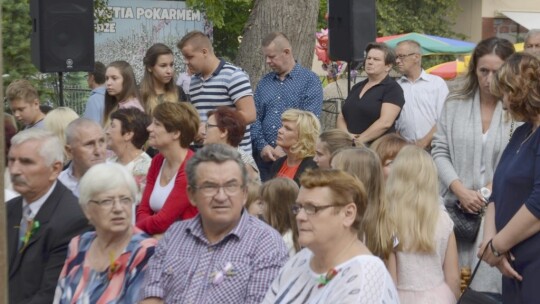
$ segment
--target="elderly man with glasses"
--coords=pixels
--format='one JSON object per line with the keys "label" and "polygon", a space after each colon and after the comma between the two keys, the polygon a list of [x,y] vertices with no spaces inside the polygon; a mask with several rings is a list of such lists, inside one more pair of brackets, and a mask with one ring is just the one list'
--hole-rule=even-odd
{"label": "elderly man with glasses", "polygon": [[398,43],[395,50],[396,54],[396,65],[398,69],[403,76],[397,80],[403,91],[405,99],[405,103],[397,123],[397,131],[407,140],[427,149],[431,149],[431,141],[436,129],[436,124],[441,113],[444,102],[448,94],[449,90],[447,85],[443,79],[435,75],[428,74],[422,69],[421,62],[422,57],[420,44],[413,40],[405,40]]}
{"label": "elderly man with glasses", "polygon": [[191,202],[199,209],[199,215],[193,219],[175,223],[169,228],[160,242],[150,263],[141,294],[142,303],[260,303],[273,280],[288,258],[287,249],[279,233],[244,210],[247,194],[247,172],[239,154],[234,148],[221,144],[209,144],[200,149],[187,163],[188,194]]}

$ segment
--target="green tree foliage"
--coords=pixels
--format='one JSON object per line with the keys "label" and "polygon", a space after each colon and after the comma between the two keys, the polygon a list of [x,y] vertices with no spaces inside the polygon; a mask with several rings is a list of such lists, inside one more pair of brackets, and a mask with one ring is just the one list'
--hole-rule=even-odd
{"label": "green tree foliage", "polygon": [[383,36],[399,34],[403,33],[416,32],[448,37],[462,37],[451,30],[455,19],[459,11],[457,0],[379,0],[376,2],[377,10],[377,28],[379,36]]}
{"label": "green tree foliage", "polygon": [[26,78],[37,73],[36,68],[32,65],[31,60],[30,40],[29,38],[31,31],[31,21],[29,13],[29,0],[2,0],[2,26],[4,77],[4,89],[13,79]]}
{"label": "green tree foliage", "polygon": [[207,17],[214,25],[213,37],[214,41],[214,46],[216,53],[219,57],[223,57],[231,61],[234,60],[240,44],[242,32],[247,21],[253,4],[253,0],[186,0],[188,7],[199,10],[205,13]]}

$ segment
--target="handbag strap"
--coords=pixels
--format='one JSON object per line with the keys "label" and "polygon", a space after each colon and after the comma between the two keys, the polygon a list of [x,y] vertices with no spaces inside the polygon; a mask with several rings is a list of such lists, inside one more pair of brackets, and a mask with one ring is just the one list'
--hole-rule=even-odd
{"label": "handbag strap", "polygon": [[471,277],[467,285],[467,288],[465,289],[469,289],[470,286],[477,272],[479,267],[483,260],[483,258],[485,254],[488,249],[490,240],[488,243],[488,244],[482,253],[482,254],[478,262],[477,262],[475,267],[471,275]]}

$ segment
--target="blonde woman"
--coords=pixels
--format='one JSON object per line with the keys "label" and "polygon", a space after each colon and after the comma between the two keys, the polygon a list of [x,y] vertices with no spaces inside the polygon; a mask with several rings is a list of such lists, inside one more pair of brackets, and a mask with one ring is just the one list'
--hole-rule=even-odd
{"label": "blonde woman", "polygon": [[[65,130],[68,124],[80,117],[75,111],[68,107],[59,107],[50,111],[45,117],[43,122],[46,130],[50,131],[58,136],[64,147],[66,143],[65,134]],[[65,164],[69,163],[70,160],[65,150],[64,149],[64,154]]]}
{"label": "blonde woman", "polygon": [[296,183],[290,179],[286,178],[278,177],[265,182],[260,189],[260,199],[265,206],[264,217],[269,225],[278,231],[282,236],[289,251],[289,256],[293,256],[296,252],[300,250],[300,246],[298,242],[298,230],[294,216],[291,211],[292,206],[295,204],[299,189]]}
{"label": "blonde woman", "polygon": [[315,145],[320,132],[320,123],[317,117],[311,112],[294,109],[291,109],[284,112],[281,117],[282,126],[278,131],[276,143],[285,152],[285,156],[278,159],[273,163],[270,172],[270,177],[284,177],[292,179],[299,185],[299,179],[301,175],[306,169],[318,167],[313,160],[315,153]]}
{"label": "blonde woman", "polygon": [[399,243],[396,248],[397,268],[397,286],[401,304],[413,303],[417,304],[428,303],[451,304],[455,303],[460,294],[460,280],[456,240],[453,231],[453,223],[449,216],[439,204],[437,170],[433,161],[429,154],[418,146],[410,145],[401,149],[394,161],[387,183],[386,198],[389,203],[392,216],[394,220]]}
{"label": "blonde woman", "polygon": [[384,182],[383,173],[379,158],[373,151],[365,147],[345,149],[340,151],[332,159],[332,168],[342,170],[356,177],[364,184],[368,198],[368,203],[366,208],[365,215],[361,223],[359,231],[359,236],[374,255],[376,255],[384,261],[395,282],[396,278],[396,263],[394,251],[394,231],[384,194]]}

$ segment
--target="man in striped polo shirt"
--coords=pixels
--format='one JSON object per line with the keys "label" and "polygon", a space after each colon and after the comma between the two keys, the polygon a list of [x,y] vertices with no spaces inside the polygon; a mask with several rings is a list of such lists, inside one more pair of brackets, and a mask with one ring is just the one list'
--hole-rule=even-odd
{"label": "man in striped polo shirt", "polygon": [[235,107],[248,125],[242,141],[240,145],[245,152],[250,154],[252,153],[250,132],[249,124],[255,121],[256,117],[256,113],[251,85],[248,76],[242,69],[216,57],[210,39],[203,33],[199,31],[193,31],[186,34],[177,44],[178,49],[182,52],[186,66],[194,73],[191,79],[189,94],[191,102],[197,110],[200,116],[201,122],[201,126],[199,130],[199,140],[203,140],[204,128],[207,121],[207,113],[211,110],[215,109],[219,106],[226,106]]}

